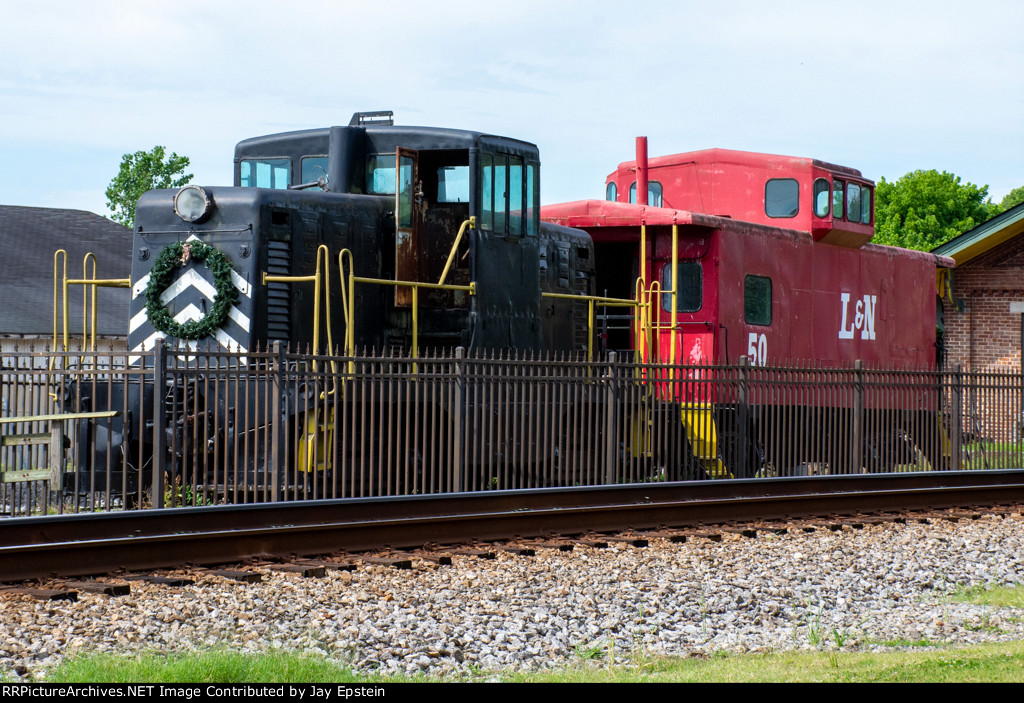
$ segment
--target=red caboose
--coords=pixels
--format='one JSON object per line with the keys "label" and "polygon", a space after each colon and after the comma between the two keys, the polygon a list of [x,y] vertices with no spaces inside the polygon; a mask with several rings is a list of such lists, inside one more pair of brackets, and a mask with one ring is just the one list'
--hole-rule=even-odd
{"label": "red caboose", "polygon": [[[874,184],[856,170],[809,159],[713,149],[651,159],[645,173],[642,158],[621,164],[607,179],[607,201],[580,201],[542,207],[543,220],[586,230],[594,239],[597,293],[620,298],[633,298],[636,278],[662,292],[653,326],[657,331],[657,351],[651,358],[674,363],[731,363],[745,355],[756,365],[814,361],[834,365],[861,360],[870,365],[929,367],[936,362],[936,267],[952,266],[952,260],[930,254],[868,243],[874,232],[871,210]],[[634,335],[610,323],[605,337],[607,349],[630,349]],[[637,183],[647,180],[650,205],[636,202]],[[673,259],[673,226],[677,256]]]}
{"label": "red caboose", "polygon": [[[714,149],[647,160],[645,139],[638,139],[638,160],[623,163],[607,178],[607,200],[589,200],[542,207],[543,220],[586,230],[593,238],[596,258],[595,281],[598,295],[649,300],[635,315],[605,314],[601,337],[604,350],[631,350],[638,360],[688,365],[735,364],[744,356],[752,366],[849,366],[859,359],[868,367],[931,368],[936,362],[936,269],[954,262],[926,253],[872,244],[874,184],[857,170],[808,159]],[[875,393],[858,406],[852,401],[821,397],[810,383],[797,382],[782,390],[765,385],[753,388],[740,407],[734,401],[712,395],[711,386],[671,379],[655,386],[661,401],[680,405],[691,448],[712,471],[747,475],[773,462],[775,466],[811,462],[862,466],[860,457],[877,457],[868,471],[898,463],[914,427],[928,428],[929,441],[917,443],[935,464],[940,450],[936,433],[938,399],[901,397]],[[774,438],[785,436],[787,457],[771,456],[772,448],[754,444],[781,415],[787,419]],[[892,427],[873,430],[854,460],[836,458],[849,443],[849,427]],[[816,432],[826,437],[810,458],[792,449],[802,434]],[[850,417],[856,406],[868,414],[855,424]]]}

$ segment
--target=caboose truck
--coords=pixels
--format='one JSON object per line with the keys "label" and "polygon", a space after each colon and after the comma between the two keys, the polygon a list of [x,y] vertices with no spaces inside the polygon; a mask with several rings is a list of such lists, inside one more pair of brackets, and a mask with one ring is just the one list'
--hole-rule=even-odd
{"label": "caboose truck", "polygon": [[[555,297],[541,304],[541,293],[591,294],[592,244],[586,233],[539,221],[539,153],[536,146],[522,141],[464,130],[395,126],[390,112],[356,113],[349,125],[256,137],[240,142],[235,149],[234,187],[197,187],[151,191],[142,196],[136,208],[128,346],[131,364],[152,364],[153,357],[140,354],[166,338],[170,354],[182,346],[247,352],[279,342],[324,353],[320,329],[338,332],[332,339],[346,339],[346,351],[437,347],[498,350],[569,351],[588,346],[588,321],[577,300]],[[95,437],[93,451],[80,453],[79,476],[99,475],[125,455],[130,486],[137,486],[138,472],[166,466],[170,474],[187,473],[184,420],[167,430],[168,456],[151,458],[147,436],[130,436],[139,422],[109,427],[82,421],[81,438]],[[333,257],[344,249],[352,253],[342,260],[361,284],[347,302],[339,286],[329,290],[331,319],[312,307],[314,292],[308,282],[319,272],[323,245]],[[222,427],[209,428],[210,435],[248,432],[242,413],[229,395],[218,398],[217,417],[230,418]],[[130,393],[128,417],[152,416],[152,387]],[[122,399],[106,398],[106,388],[82,389],[76,405],[122,407]],[[167,387],[164,402],[184,407],[179,388]],[[124,478],[113,468],[115,486]]]}
{"label": "caboose truck", "polygon": [[[601,340],[605,349],[637,350],[641,360],[683,364],[735,364],[743,358],[753,367],[813,361],[824,366],[852,365],[857,360],[871,366],[932,368],[936,361],[936,269],[954,264],[945,257],[871,244],[873,185],[859,171],[815,160],[715,149],[648,159],[645,138],[637,138],[637,160],[623,163],[606,179],[606,198],[543,207],[543,220],[586,230],[595,242],[597,292],[622,298],[631,295],[636,276],[655,302],[652,319],[638,321],[649,344],[637,346],[627,326],[616,326],[611,315]],[[701,419],[688,433],[691,442],[699,435],[707,446],[719,444],[718,453],[732,473],[747,476],[759,470],[801,470],[779,462],[815,462],[832,470],[881,470],[903,462],[913,440],[936,468],[943,464],[936,397],[908,399],[874,393],[865,411],[869,428],[861,456],[840,447],[851,443],[849,417],[852,407],[836,407],[810,393],[762,388],[742,404],[715,401],[698,382],[662,384],[661,396],[682,403],[684,420]],[[757,443],[736,439],[758,437],[770,414],[791,418],[786,431],[794,437],[819,437],[812,456],[781,458]],[[901,426],[885,429],[873,410],[902,407]],[[918,429],[918,437],[908,436],[911,426]]]}

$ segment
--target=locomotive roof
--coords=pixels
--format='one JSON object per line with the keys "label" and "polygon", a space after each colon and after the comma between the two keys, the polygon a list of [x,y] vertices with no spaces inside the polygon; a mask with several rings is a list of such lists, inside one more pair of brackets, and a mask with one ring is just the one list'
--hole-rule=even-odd
{"label": "locomotive roof", "polygon": [[[750,167],[772,165],[807,168],[812,166],[857,179],[866,180],[860,170],[815,159],[717,148],[711,148],[675,154],[648,158],[648,168],[677,166],[692,163],[728,163]],[[634,168],[636,161],[620,162],[618,170]]]}
{"label": "locomotive roof", "polygon": [[393,152],[396,146],[420,150],[466,149],[477,148],[483,145],[500,146],[503,151],[534,157],[540,153],[536,145],[525,141],[482,132],[445,128],[410,126],[375,125],[363,127],[322,128],[285,132],[255,137],[240,141],[235,147],[235,160],[247,155],[266,154],[269,148],[287,143],[292,147],[307,153],[327,153],[331,129],[357,129],[364,133],[369,146],[378,153]]}

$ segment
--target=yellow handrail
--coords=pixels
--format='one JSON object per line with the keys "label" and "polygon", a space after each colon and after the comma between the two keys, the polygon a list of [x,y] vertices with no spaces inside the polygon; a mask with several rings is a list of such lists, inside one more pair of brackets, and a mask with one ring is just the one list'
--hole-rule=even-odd
{"label": "yellow handrail", "polygon": [[602,305],[608,307],[639,307],[640,303],[636,300],[624,299],[601,296],[592,296],[576,294],[569,294],[546,292],[542,292],[541,297],[548,298],[574,300],[588,303],[588,329],[587,360],[593,360],[593,341],[595,334],[595,311],[596,305]]}
{"label": "yellow handrail", "polygon": [[[82,351],[95,351],[98,325],[98,287],[131,287],[130,278],[118,279],[96,279],[97,263],[95,255],[88,251],[83,257],[83,271],[81,279],[70,279],[67,275],[67,251],[59,248],[54,254],[54,288],[53,327],[54,351],[61,347],[63,351],[70,351],[70,322],[69,289],[70,285],[80,285],[90,287],[90,291],[83,299],[83,328]],[[58,335],[58,317],[62,317],[63,346]],[[92,276],[88,275],[90,261],[92,265]],[[90,316],[89,309],[90,299],[92,307]]]}
{"label": "yellow handrail", "polygon": [[[472,282],[467,285],[463,285],[384,279],[356,276],[354,272],[354,259],[350,250],[343,248],[338,257],[343,286],[343,302],[346,307],[345,318],[347,327],[346,331],[345,354],[351,357],[355,355],[355,337],[354,333],[356,316],[355,311],[355,284],[365,284],[412,288],[412,313],[413,317],[412,334],[412,355],[417,357],[419,349],[418,338],[419,314],[418,316],[419,289],[463,291],[476,295],[476,283]],[[463,223],[463,227],[472,226],[473,218]],[[347,293],[345,284],[347,274]],[[346,273],[346,259],[348,264]]]}
{"label": "yellow handrail", "polygon": [[[313,355],[320,354],[320,317],[321,293],[323,289],[324,309],[326,317],[328,348],[328,354],[333,354],[333,341],[329,285],[329,269],[330,259],[329,250],[326,245],[322,244],[317,248],[315,271],[313,275],[299,276],[273,275],[263,272],[262,277],[263,286],[270,282],[282,282],[287,283],[314,282]],[[313,370],[317,371],[317,362],[313,361]],[[332,370],[336,370],[334,362],[331,362]]]}
{"label": "yellow handrail", "polygon": [[445,266],[438,282],[439,285],[443,285],[453,262],[462,239],[467,228],[471,228],[475,229],[476,221],[476,217],[472,215],[469,219],[463,222],[459,229],[450,252]]}

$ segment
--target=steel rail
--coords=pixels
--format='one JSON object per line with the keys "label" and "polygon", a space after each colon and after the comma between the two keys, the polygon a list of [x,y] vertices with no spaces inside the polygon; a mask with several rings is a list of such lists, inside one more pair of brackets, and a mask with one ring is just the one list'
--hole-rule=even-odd
{"label": "steel rail", "polygon": [[452,494],[429,496],[257,504],[0,520],[0,581],[6,581],[233,562],[250,558],[287,557],[443,544],[569,534],[678,527],[720,522],[786,519],[847,512],[915,510],[1024,502],[1024,470],[889,475],[718,481],[684,484],[635,484],[623,486]]}

